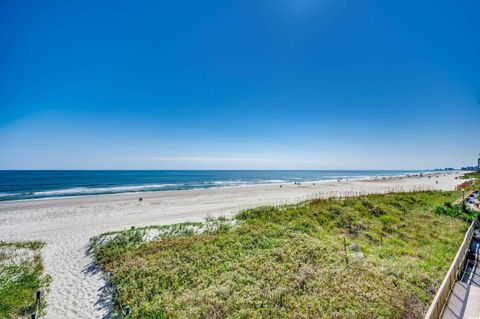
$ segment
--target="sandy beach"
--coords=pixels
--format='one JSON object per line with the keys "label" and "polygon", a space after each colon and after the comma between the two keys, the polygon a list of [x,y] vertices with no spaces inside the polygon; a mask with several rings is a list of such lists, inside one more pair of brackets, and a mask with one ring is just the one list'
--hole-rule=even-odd
{"label": "sandy beach", "polygon": [[[274,184],[156,192],[63,198],[39,200],[30,200],[0,203],[0,240],[10,241],[21,240],[43,240],[47,245],[42,251],[46,270],[53,279],[47,299],[47,318],[109,318],[111,310],[110,295],[106,287],[106,281],[93,265],[93,261],[88,252],[88,244],[91,237],[106,231],[123,229],[128,227],[158,224],[167,224],[201,220],[208,215],[229,215],[243,209],[265,204],[277,204],[292,203],[318,197],[347,196],[358,194],[421,190],[451,190],[463,181],[455,178],[462,174],[457,172],[446,173],[442,172],[431,176],[394,177],[346,181],[337,181],[295,184]],[[143,201],[137,201],[141,195]]]}

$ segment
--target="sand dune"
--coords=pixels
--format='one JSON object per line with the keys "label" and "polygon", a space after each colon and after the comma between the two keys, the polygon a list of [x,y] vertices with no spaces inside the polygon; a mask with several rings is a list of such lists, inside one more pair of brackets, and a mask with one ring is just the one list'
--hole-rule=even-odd
{"label": "sand dune", "polygon": [[[426,189],[451,190],[462,181],[454,178],[461,174],[453,172],[438,174],[430,178],[426,177],[409,177],[335,182],[305,183],[301,185],[285,184],[281,187],[277,184],[143,193],[21,201],[0,203],[0,240],[44,240],[47,244],[43,251],[46,270],[52,277],[51,291],[47,296],[47,318],[109,318],[111,309],[110,295],[102,275],[94,265],[88,251],[88,242],[91,237],[106,231],[152,224],[165,224],[201,220],[208,215],[228,215],[243,209],[264,204],[279,204],[295,202],[317,197],[341,196],[380,192],[422,190]],[[137,201],[139,196],[143,198],[142,202]]]}

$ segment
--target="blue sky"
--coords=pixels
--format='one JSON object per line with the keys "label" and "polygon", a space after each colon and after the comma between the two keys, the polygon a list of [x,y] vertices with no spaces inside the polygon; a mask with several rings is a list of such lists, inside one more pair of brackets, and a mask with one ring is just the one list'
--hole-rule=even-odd
{"label": "blue sky", "polygon": [[336,0],[194,1],[26,1],[2,0],[0,7],[0,169],[387,169],[418,169],[473,164],[480,149],[480,18],[480,3],[476,0],[454,1],[358,1]]}

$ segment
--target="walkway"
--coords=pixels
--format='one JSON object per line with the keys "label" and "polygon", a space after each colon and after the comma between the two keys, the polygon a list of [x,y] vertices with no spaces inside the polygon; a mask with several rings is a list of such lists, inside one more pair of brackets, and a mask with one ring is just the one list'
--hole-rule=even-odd
{"label": "walkway", "polygon": [[443,319],[480,319],[480,261],[479,257],[480,237],[479,229],[475,230],[473,238],[470,245],[470,252],[463,277],[455,283],[448,301],[442,316]]}
{"label": "walkway", "polygon": [[453,205],[458,205],[473,193],[476,190],[473,190],[469,191],[462,196],[458,198],[458,199],[454,201]]}

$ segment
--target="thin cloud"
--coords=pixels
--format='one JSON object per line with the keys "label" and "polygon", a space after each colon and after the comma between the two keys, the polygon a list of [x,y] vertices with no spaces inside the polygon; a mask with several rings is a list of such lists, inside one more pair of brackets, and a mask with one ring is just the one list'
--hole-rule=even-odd
{"label": "thin cloud", "polygon": [[244,157],[217,157],[195,156],[145,156],[141,157],[136,157],[133,159],[152,162],[182,162],[205,163],[285,163],[286,161],[268,158]]}

